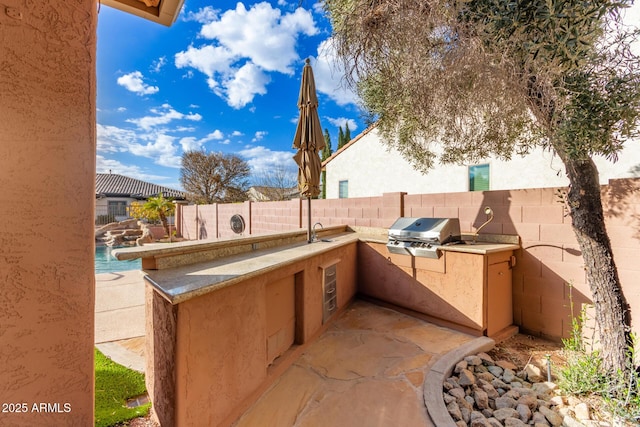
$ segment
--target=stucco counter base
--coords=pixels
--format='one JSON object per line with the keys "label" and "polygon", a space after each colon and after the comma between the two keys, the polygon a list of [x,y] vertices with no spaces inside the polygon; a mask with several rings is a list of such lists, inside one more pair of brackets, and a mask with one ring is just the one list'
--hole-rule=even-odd
{"label": "stucco counter base", "polygon": [[[301,242],[247,252],[219,259],[163,270],[145,270],[146,292],[147,387],[160,425],[190,426],[228,425],[242,414],[300,355],[303,349],[323,332],[353,299],[356,293],[357,232],[332,235],[328,240],[311,243]],[[325,283],[330,274],[333,283],[332,313],[327,318],[324,309],[326,304]]]}

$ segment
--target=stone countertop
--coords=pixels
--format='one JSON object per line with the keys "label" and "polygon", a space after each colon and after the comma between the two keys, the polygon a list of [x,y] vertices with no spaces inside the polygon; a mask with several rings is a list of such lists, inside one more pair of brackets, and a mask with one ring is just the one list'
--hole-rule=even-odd
{"label": "stone countertop", "polygon": [[[465,244],[455,244],[439,246],[438,249],[451,252],[460,252],[484,255],[497,252],[521,249],[519,244],[510,243],[478,242],[474,244],[465,240]],[[370,243],[378,243],[387,245],[387,237],[385,236],[361,234],[358,233],[359,241]]]}
{"label": "stone countertop", "polygon": [[303,242],[253,251],[205,262],[164,270],[145,270],[145,278],[154,288],[158,292],[172,304],[178,304],[190,299],[237,283],[262,274],[335,249],[358,241],[358,233],[348,232],[339,234],[311,243]]}
{"label": "stone countertop", "polygon": [[[152,243],[134,247],[122,248],[118,248],[113,251],[113,256],[119,260],[127,260],[160,256],[170,256],[179,254],[212,251],[226,248],[244,246],[256,247],[262,249],[269,246],[277,246],[283,243],[307,242],[307,229],[298,229],[293,231],[256,235],[240,236],[229,239],[214,239],[181,241],[169,243]],[[342,232],[349,231],[345,225],[340,226],[331,226],[316,230],[321,239],[330,234],[334,234]]]}
{"label": "stone countertop", "polygon": [[[145,270],[145,279],[170,303],[175,305],[190,299],[237,283],[262,274],[355,242],[387,244],[387,234],[377,229],[359,229],[348,231],[339,227],[333,230],[325,230],[337,234],[321,235],[319,240],[313,243],[296,242],[270,247],[254,244],[258,241],[267,241],[270,236],[248,239],[255,249],[245,252],[222,257],[207,261],[163,270]],[[183,242],[184,244],[172,244],[169,248],[165,245],[151,245],[140,248],[119,249],[116,255],[118,259],[172,254],[197,250],[213,249],[230,243],[226,242]],[[497,252],[520,249],[519,244],[508,242],[516,240],[508,239],[502,243],[493,241],[444,246],[439,247],[444,251],[461,252],[485,255]],[[464,240],[470,240],[465,235]]]}

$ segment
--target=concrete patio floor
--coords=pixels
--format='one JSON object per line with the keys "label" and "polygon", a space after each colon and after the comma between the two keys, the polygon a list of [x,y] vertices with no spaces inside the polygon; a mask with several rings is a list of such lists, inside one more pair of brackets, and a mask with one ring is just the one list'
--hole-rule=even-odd
{"label": "concrete patio floor", "polygon": [[474,340],[471,336],[434,325],[398,312],[356,299],[331,325],[248,411],[236,422],[235,427],[268,426],[435,426],[426,410],[423,385],[431,367],[444,355]]}
{"label": "concrete patio floor", "polygon": [[[440,427],[451,422],[442,403],[441,386],[444,373],[465,355],[486,350],[491,340],[476,337],[438,326],[393,310],[357,299],[333,320],[327,330],[304,350],[302,354],[246,412],[234,423],[235,427],[274,426],[431,426]],[[144,286],[140,271],[96,275],[96,346],[113,361],[144,372]]]}
{"label": "concrete patio floor", "polygon": [[144,350],[145,320],[145,307],[143,273],[138,270],[120,272],[96,274],[95,330],[95,344],[98,349],[117,363],[143,373],[145,369]]}

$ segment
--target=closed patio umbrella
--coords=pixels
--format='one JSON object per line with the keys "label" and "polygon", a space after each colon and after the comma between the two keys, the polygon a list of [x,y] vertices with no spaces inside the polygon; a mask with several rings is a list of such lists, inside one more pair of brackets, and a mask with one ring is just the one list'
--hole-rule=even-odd
{"label": "closed patio umbrella", "polygon": [[318,114],[318,102],[313,74],[309,59],[306,59],[306,63],[303,69],[298,105],[300,115],[292,146],[299,151],[293,157],[298,166],[298,186],[301,197],[307,197],[308,203],[308,241],[311,242],[311,198],[316,197],[320,194],[321,161],[318,152],[324,148],[325,144]]}

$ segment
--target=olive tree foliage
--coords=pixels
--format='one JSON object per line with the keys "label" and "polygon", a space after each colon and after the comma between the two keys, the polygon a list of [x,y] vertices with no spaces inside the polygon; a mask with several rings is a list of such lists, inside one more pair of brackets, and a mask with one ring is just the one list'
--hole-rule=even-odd
{"label": "olive tree foliage", "polygon": [[526,1],[492,0],[325,0],[334,31],[334,44],[350,83],[358,90],[366,110],[378,118],[378,127],[385,142],[399,150],[418,170],[426,172],[437,163],[473,163],[492,155],[507,160],[515,154],[528,154],[536,145],[551,150],[563,161],[570,184],[565,203],[583,256],[596,310],[596,320],[601,329],[604,363],[607,369],[624,368],[630,343],[630,316],[617,273],[604,221],[597,170],[592,160],[593,155],[603,155],[614,162],[625,141],[636,135],[640,108],[640,62],[630,49],[630,44],[638,34],[637,30],[622,26],[621,12],[631,1],[530,0]]}
{"label": "olive tree foliage", "polygon": [[187,194],[188,200],[200,204],[210,204],[218,202],[237,202],[247,200],[248,178],[250,174],[250,169],[248,163],[237,155],[214,152],[208,153],[204,151],[188,151],[183,153],[181,164],[180,181]]}

